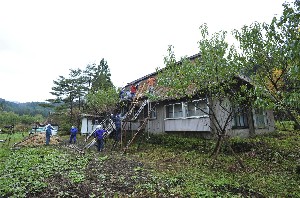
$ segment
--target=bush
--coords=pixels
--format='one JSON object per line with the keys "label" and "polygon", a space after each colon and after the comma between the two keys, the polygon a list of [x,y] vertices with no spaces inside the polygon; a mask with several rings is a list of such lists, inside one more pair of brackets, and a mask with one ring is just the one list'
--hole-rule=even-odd
{"label": "bush", "polygon": [[62,123],[59,125],[58,134],[61,135],[68,135],[71,133],[69,132],[71,127],[70,124],[66,123]]}
{"label": "bush", "polygon": [[198,137],[199,138],[191,137],[184,137],[177,135],[172,135],[169,134],[165,135],[151,135],[150,139],[148,141],[149,143],[154,144],[161,145],[168,148],[183,150],[188,151],[196,150],[201,151],[208,151],[213,148],[213,141],[203,139]]}
{"label": "bush", "polygon": [[294,125],[295,125],[294,121],[276,121],[275,125],[277,130],[287,131],[291,131],[294,130]]}

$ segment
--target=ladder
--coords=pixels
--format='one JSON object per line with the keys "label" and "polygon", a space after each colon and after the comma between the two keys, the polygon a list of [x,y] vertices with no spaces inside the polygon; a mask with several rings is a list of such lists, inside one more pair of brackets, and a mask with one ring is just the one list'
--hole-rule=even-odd
{"label": "ladder", "polygon": [[[96,129],[88,135],[85,140],[86,142],[93,134],[94,136],[94,132],[96,131]],[[99,125],[105,126],[105,124],[109,118],[104,119],[102,122],[101,121]]]}
{"label": "ladder", "polygon": [[143,128],[144,129],[150,117],[152,112],[155,108],[158,103],[155,103],[149,111],[147,117],[140,126],[137,130],[137,131],[133,136],[131,140],[129,141],[124,149],[123,153],[125,154],[129,147],[133,142],[136,137],[140,132],[140,130],[141,132]]}
{"label": "ladder", "polygon": [[97,143],[96,138],[93,138],[92,141],[91,141],[82,148],[82,150],[87,149],[94,145],[95,145],[96,141]]}
{"label": "ladder", "polygon": [[[149,101],[147,100],[142,103],[142,105],[137,112],[133,117],[133,119],[130,119],[130,117],[132,114],[135,108],[139,103],[139,99],[142,98],[143,94],[144,94],[148,87],[146,82],[144,82],[144,83],[140,85],[140,87],[137,92],[133,100],[129,109],[130,109],[125,115],[123,118],[122,130],[124,130],[125,138],[126,141],[126,127],[128,123],[128,121],[137,119],[137,118],[147,103]],[[123,138],[122,140],[123,135],[121,135],[121,148],[122,146]]]}
{"label": "ladder", "polygon": [[[106,133],[104,133],[104,137],[103,137],[104,139],[108,137],[113,131],[114,129],[115,131],[115,126],[113,120],[109,118],[107,118],[103,120],[100,124],[101,125],[106,129]],[[84,146],[82,150],[87,149],[93,146],[97,142],[96,138],[93,138],[89,143]],[[85,142],[86,141],[95,133],[96,129],[86,138]],[[108,127],[107,124],[107,120],[108,122]]]}
{"label": "ladder", "polygon": [[110,137],[108,136],[115,130],[116,130],[115,124],[114,124],[113,120],[109,118],[108,120],[109,122],[108,121],[108,126],[105,127],[106,131],[108,131],[104,134],[104,138]]}
{"label": "ladder", "polygon": [[[139,115],[149,101],[147,100],[143,101],[143,102],[141,106],[132,119],[129,119],[129,118],[128,114],[126,118],[128,119],[123,119],[124,121],[122,125],[122,129],[124,130],[125,138],[125,142],[126,140],[126,127],[129,121],[133,121],[136,120]],[[137,104],[134,104],[131,109],[130,112],[131,110],[131,114],[132,113],[136,105]],[[122,142],[123,142],[122,138],[122,134],[121,137],[121,145],[122,147]]]}
{"label": "ladder", "polygon": [[139,109],[136,113],[132,119],[132,120],[136,120],[139,115],[144,108],[148,102],[148,100],[145,100],[142,104]]}
{"label": "ladder", "polygon": [[143,83],[142,87],[138,89],[138,90],[134,98],[133,99],[130,109],[130,110],[124,115],[123,120],[129,119],[128,118],[133,112],[138,103],[139,98],[141,97],[144,92],[144,89],[147,88],[146,83]]}

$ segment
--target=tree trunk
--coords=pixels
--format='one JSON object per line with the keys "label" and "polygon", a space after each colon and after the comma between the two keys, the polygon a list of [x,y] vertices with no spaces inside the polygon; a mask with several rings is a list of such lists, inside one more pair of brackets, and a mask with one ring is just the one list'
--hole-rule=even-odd
{"label": "tree trunk", "polygon": [[216,157],[219,153],[220,149],[222,145],[222,139],[223,139],[221,135],[218,135],[218,139],[215,147],[211,155],[212,158],[216,158]]}
{"label": "tree trunk", "polygon": [[234,156],[235,158],[243,169],[245,169],[245,168],[244,164],[242,160],[235,152],[232,148],[229,142],[227,141],[229,140],[225,140],[226,142],[226,144],[229,149]]}
{"label": "tree trunk", "polygon": [[211,168],[213,168],[217,159],[217,155],[218,156],[222,145],[223,139],[221,135],[218,135],[218,139],[215,147],[213,152],[212,153],[210,157],[214,160],[213,161],[211,165]]}
{"label": "tree trunk", "polygon": [[70,123],[72,123],[73,119],[72,120],[73,116],[73,103],[72,96],[70,93]]}

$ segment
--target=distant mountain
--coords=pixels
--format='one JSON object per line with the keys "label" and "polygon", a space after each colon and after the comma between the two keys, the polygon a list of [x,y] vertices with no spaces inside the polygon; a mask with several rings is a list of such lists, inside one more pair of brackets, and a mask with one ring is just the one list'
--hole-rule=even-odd
{"label": "distant mountain", "polygon": [[52,111],[52,108],[48,107],[43,107],[43,104],[47,104],[48,103],[36,102],[30,102],[22,103],[7,101],[4,99],[0,98],[0,111],[3,110],[1,111],[13,112],[19,115],[29,115],[34,116],[38,114],[40,114],[46,117],[47,115],[48,117],[49,112]]}

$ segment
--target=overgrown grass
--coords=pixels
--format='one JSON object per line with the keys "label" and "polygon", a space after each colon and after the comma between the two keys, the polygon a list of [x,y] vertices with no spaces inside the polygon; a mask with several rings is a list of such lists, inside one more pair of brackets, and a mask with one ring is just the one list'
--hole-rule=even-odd
{"label": "overgrown grass", "polygon": [[1,151],[1,153],[6,152],[6,157],[1,159],[0,172],[1,173],[0,180],[0,196],[10,196],[25,197],[28,192],[33,192],[38,191],[42,189],[47,186],[45,179],[55,174],[59,173],[64,175],[69,178],[74,182],[81,182],[84,178],[84,173],[77,167],[85,167],[87,164],[88,158],[85,157],[81,158],[75,158],[68,153],[63,153],[56,149],[43,146],[39,148],[29,148],[13,151],[11,150]]}
{"label": "overgrown grass", "polygon": [[218,156],[217,161],[213,161],[209,156],[210,152],[214,145],[213,141],[205,140],[200,140],[196,138],[182,138],[175,136],[154,136],[148,141],[152,144],[150,153],[146,145],[142,146],[143,151],[138,154],[139,159],[151,163],[166,180],[173,181],[181,181],[178,185],[173,187],[175,191],[180,191],[183,196],[209,197],[214,196],[224,196],[226,197],[239,196],[266,197],[300,197],[300,191],[299,187],[300,177],[300,173],[298,172],[300,164],[300,131],[280,131],[265,135],[247,139],[235,138],[231,139],[231,144],[236,153],[241,157],[247,169],[241,168],[234,157],[229,152],[225,150]]}
{"label": "overgrown grass", "polygon": [[[44,146],[33,148],[23,148],[19,150],[15,150],[10,147],[15,143],[19,141],[23,138],[23,134],[16,133],[10,137],[5,134],[1,134],[0,138],[6,139],[6,142],[0,144],[0,197],[26,197],[28,193],[38,192],[47,186],[46,179],[55,174],[61,174],[68,178],[73,182],[79,182],[84,180],[84,166],[85,168],[89,159],[89,156],[82,157],[74,156],[67,152],[63,152],[51,146]],[[8,138],[11,138],[11,140],[8,145]],[[78,169],[78,167],[83,167],[83,169]]]}
{"label": "overgrown grass", "polygon": [[[141,177],[138,173],[143,169],[148,169],[151,173],[148,180],[134,187],[150,197],[155,197],[158,192],[167,197],[288,197],[300,197],[300,191],[299,187],[300,179],[300,131],[280,131],[265,135],[247,139],[235,138],[231,139],[231,146],[242,159],[246,167],[245,169],[241,168],[232,154],[224,149],[215,162],[209,157],[214,146],[215,142],[210,140],[204,140],[197,138],[186,138],[168,135],[152,136],[147,140],[133,144],[125,158],[141,161],[146,166],[133,168],[136,173],[132,178],[137,179]],[[50,146],[44,146],[33,148],[23,148],[19,150],[11,150],[9,146],[4,146],[0,143],[0,196],[26,197],[29,193],[37,193],[48,186],[47,179],[56,174],[60,174],[75,185],[87,182],[86,170],[91,160],[99,163],[115,156],[113,155],[95,157],[91,154],[83,155],[75,155],[65,150]],[[15,139],[23,138],[18,134]],[[102,173],[102,177],[108,176]],[[60,192],[62,196],[65,192]],[[119,180],[125,179],[120,177]]]}

